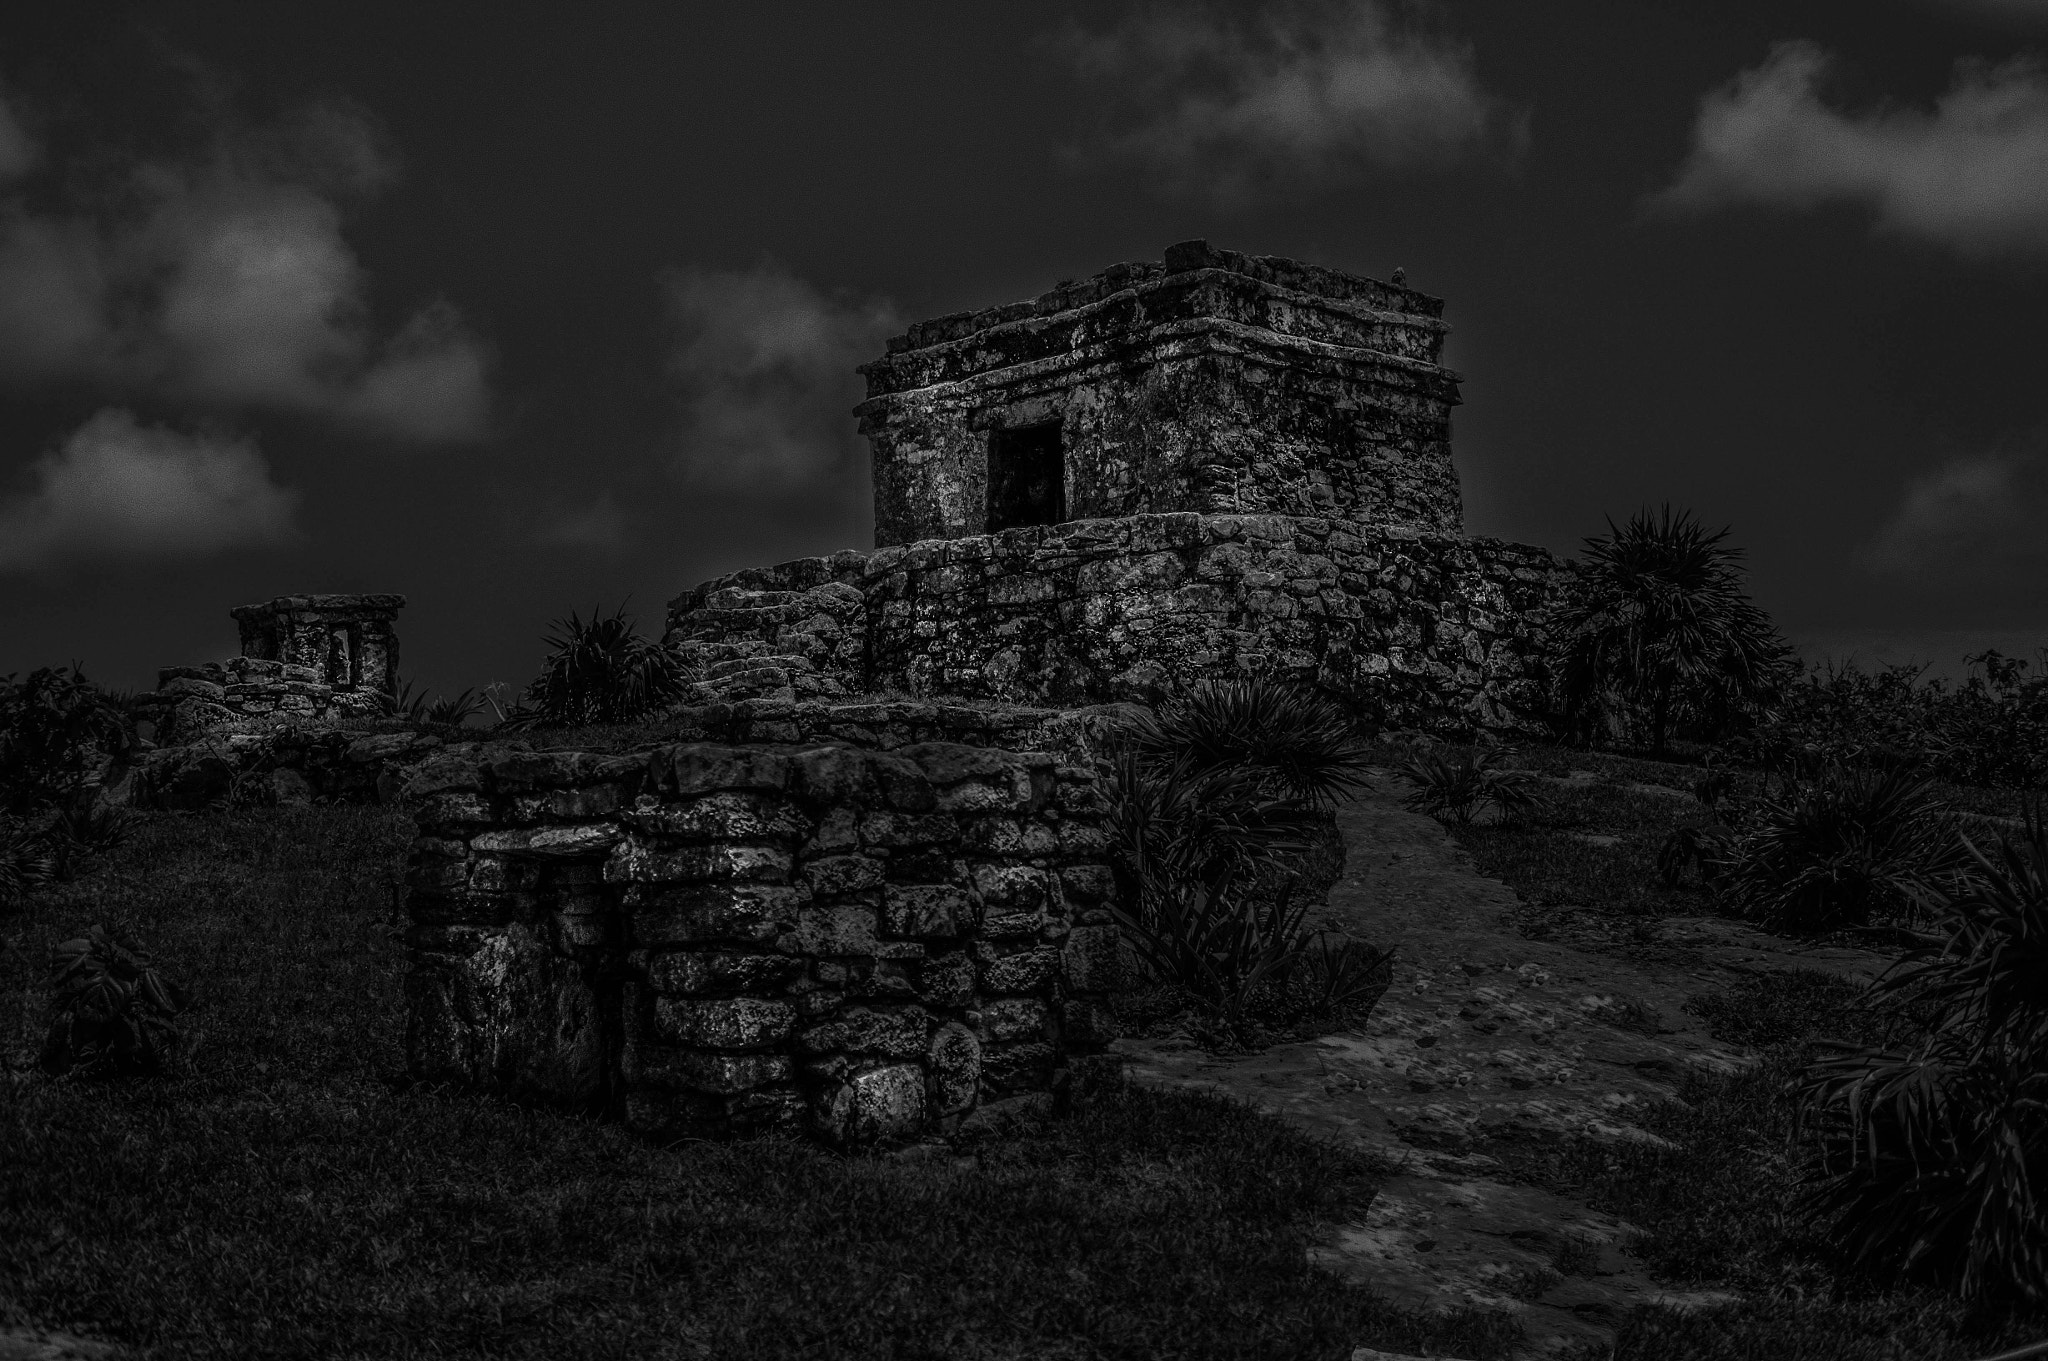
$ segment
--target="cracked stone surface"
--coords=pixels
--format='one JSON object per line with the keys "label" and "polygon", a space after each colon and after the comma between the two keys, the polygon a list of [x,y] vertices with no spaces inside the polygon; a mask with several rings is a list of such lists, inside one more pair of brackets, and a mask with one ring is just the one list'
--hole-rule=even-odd
{"label": "cracked stone surface", "polygon": [[[1758,1055],[1716,1044],[1679,1004],[1689,995],[1729,985],[1740,974],[1802,968],[1868,980],[1890,963],[1890,955],[1776,939],[1732,920],[1661,920],[1644,959],[1520,936],[1505,916],[1518,902],[1513,889],[1479,875],[1442,827],[1399,804],[1400,780],[1382,772],[1339,816],[1347,847],[1346,876],[1329,893],[1332,923],[1380,947],[1397,946],[1394,981],[1361,1033],[1332,1035],[1241,1056],[1216,1056],[1171,1039],[1119,1041],[1132,1080],[1155,1087],[1205,1087],[1253,1102],[1311,1135],[1348,1140],[1401,1166],[1376,1197],[1364,1221],[1344,1226],[1312,1253],[1317,1264],[1418,1310],[1499,1309],[1518,1315],[1535,1356],[1584,1340],[1611,1341],[1613,1325],[1640,1301],[1691,1307],[1734,1299],[1723,1292],[1676,1292],[1652,1282],[1621,1248],[1635,1228],[1564,1197],[1494,1179],[1499,1163],[1485,1155],[1442,1151],[1479,1135],[1543,1137],[1581,1133],[1599,1140],[1664,1142],[1636,1123],[1644,1104],[1677,1099],[1676,1084],[1688,1068],[1733,1075],[1756,1065]],[[1624,998],[1651,1008],[1662,1032],[1654,1038],[1608,1024],[1609,1006]],[[1560,1242],[1570,1235],[1592,1247],[1590,1273],[1561,1278],[1549,1266]]]}

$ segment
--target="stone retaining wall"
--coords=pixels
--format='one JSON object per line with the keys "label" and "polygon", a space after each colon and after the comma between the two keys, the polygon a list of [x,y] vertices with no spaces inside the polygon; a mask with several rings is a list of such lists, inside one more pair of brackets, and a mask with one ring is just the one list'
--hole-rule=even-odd
{"label": "stone retaining wall", "polygon": [[279,722],[314,722],[379,716],[390,706],[379,692],[335,687],[324,682],[314,667],[244,656],[196,666],[162,668],[157,691],[138,697],[135,712],[155,725],[154,739],[161,743],[190,741],[206,732],[255,728]]}
{"label": "stone retaining wall", "polygon": [[1045,755],[927,742],[884,753],[839,744],[734,746],[688,742],[621,757],[492,748],[432,757],[412,775],[421,831],[410,870],[409,1066],[416,1077],[620,1114],[633,1129],[663,1138],[802,1129],[839,1146],[914,1137],[1059,1094],[1077,1057],[1101,1052],[1114,1034],[1102,999],[1117,957],[1110,872],[1092,772]]}
{"label": "stone retaining wall", "polygon": [[731,696],[785,690],[792,696],[885,690],[1066,706],[1150,698],[1167,680],[1261,672],[1312,683],[1385,726],[1442,732],[1539,729],[1549,703],[1545,624],[1571,569],[1543,549],[1494,540],[1284,516],[1168,514],[1082,521],[799,560],[713,579],[671,602],[667,643],[711,676],[709,687]]}

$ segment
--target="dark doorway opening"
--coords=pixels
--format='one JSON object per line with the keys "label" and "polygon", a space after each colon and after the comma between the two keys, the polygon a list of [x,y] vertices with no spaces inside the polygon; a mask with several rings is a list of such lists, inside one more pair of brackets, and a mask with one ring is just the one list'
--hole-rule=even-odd
{"label": "dark doorway opening", "polygon": [[1064,467],[1060,422],[1054,422],[996,431],[991,436],[988,475],[987,532],[1021,526],[1059,523],[1065,520]]}

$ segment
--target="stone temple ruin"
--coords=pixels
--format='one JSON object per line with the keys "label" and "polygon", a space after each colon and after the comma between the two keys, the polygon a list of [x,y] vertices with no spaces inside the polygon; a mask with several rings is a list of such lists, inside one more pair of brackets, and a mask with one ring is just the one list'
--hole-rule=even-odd
{"label": "stone temple ruin", "polygon": [[1164,263],[1123,264],[1025,302],[916,324],[865,367],[869,397],[856,411],[873,453],[876,548],[743,571],[702,584],[671,603],[667,643],[703,669],[705,700],[810,699],[883,691],[1065,706],[1149,697],[1167,679],[1263,672],[1310,683],[1388,726],[1443,730],[1532,728],[1544,705],[1543,620],[1567,569],[1543,549],[1466,536],[1449,438],[1459,379],[1440,365],[1443,302],[1406,288],[1282,259],[1239,255],[1193,241],[1168,249]]}
{"label": "stone temple ruin", "polygon": [[382,715],[396,695],[398,654],[395,620],[406,599],[396,594],[323,594],[287,596],[230,611],[240,630],[242,655],[220,662],[163,668],[156,691],[137,699],[137,714],[153,726],[158,741],[188,742],[209,731],[269,725],[281,720],[309,721]]}
{"label": "stone temple ruin", "polygon": [[1442,302],[1403,287],[1192,242],[1025,302],[918,324],[864,368],[869,396],[856,412],[873,451],[877,546],[734,573],[672,601],[666,640],[701,676],[667,743],[623,755],[537,750],[527,740],[469,742],[376,724],[302,731],[278,722],[382,711],[394,683],[398,596],[295,596],[237,610],[245,656],[213,667],[168,669],[153,702],[174,734],[228,724],[277,780],[321,798],[406,798],[420,827],[408,876],[408,1064],[415,1077],[602,1111],[658,1138],[793,1129],[845,1146],[951,1132],[1049,1106],[1101,1061],[1116,1029],[1105,1000],[1120,966],[1116,895],[1091,752],[1107,702],[1150,698],[1169,681],[1260,673],[1311,683],[1384,727],[1526,729],[1545,711],[1544,620],[1568,570],[1543,549],[1465,536],[1449,437],[1459,379],[1441,366]]}

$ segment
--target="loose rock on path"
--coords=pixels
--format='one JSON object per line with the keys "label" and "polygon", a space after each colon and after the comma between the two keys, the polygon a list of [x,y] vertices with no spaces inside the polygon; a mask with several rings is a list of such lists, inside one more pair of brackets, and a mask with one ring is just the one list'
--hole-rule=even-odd
{"label": "loose rock on path", "polygon": [[[1694,1307],[1736,1299],[1723,1292],[1673,1292],[1657,1285],[1620,1249],[1635,1227],[1565,1197],[1496,1179],[1497,1159],[1442,1151],[1476,1136],[1584,1134],[1598,1140],[1665,1142],[1634,1122],[1644,1104],[1673,1099],[1687,1069],[1735,1075],[1759,1063],[1757,1055],[1717,1044],[1679,1004],[1687,995],[1729,985],[1740,974],[1800,968],[1868,980],[1890,963],[1890,956],[1836,947],[1806,947],[1721,919],[1667,919],[1657,924],[1658,964],[1519,935],[1508,916],[1519,902],[1512,888],[1479,875],[1442,826],[1401,806],[1399,778],[1379,771],[1369,787],[1338,813],[1348,853],[1344,878],[1330,891],[1327,917],[1357,938],[1396,950],[1393,983],[1362,1030],[1235,1056],[1212,1055],[1177,1039],[1118,1041],[1131,1080],[1155,1088],[1204,1088],[1247,1100],[1313,1135],[1348,1141],[1402,1167],[1378,1192],[1364,1221],[1344,1227],[1312,1253],[1318,1265],[1423,1311],[1502,1310],[1518,1316],[1536,1356],[1585,1340],[1612,1341],[1614,1325],[1638,1302]],[[1607,1023],[1625,999],[1647,1006],[1656,1017],[1656,1038]],[[1560,1280],[1550,1263],[1565,1238],[1581,1239],[1590,1268]]]}

